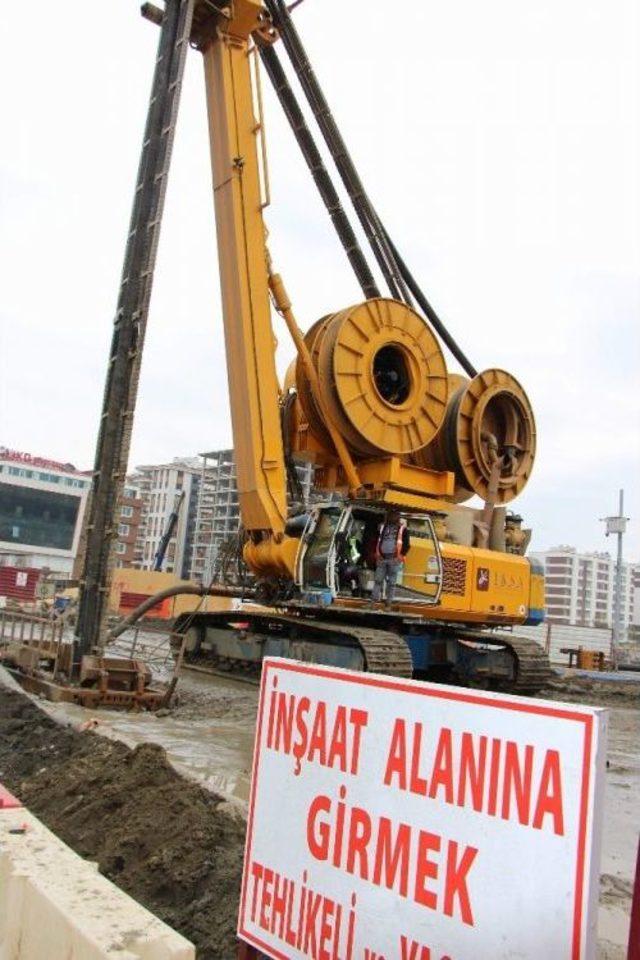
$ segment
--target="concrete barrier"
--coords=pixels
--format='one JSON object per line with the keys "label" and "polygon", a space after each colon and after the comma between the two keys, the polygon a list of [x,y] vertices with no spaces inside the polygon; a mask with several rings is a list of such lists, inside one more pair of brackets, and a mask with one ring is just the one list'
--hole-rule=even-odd
{"label": "concrete barrier", "polygon": [[98,872],[96,865],[81,858],[63,843],[6,791],[0,787],[0,960],[56,960],[103,960],[195,960],[195,949],[192,944],[115,886]]}

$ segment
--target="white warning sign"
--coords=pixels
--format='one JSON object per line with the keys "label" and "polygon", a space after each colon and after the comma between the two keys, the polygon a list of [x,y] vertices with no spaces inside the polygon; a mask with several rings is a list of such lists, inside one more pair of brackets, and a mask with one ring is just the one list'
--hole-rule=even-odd
{"label": "white warning sign", "polygon": [[475,960],[479,957],[563,960],[586,960],[594,956],[600,821],[607,712],[585,707],[494,694],[271,659],[264,661],[257,729],[238,935],[272,958],[329,960]]}

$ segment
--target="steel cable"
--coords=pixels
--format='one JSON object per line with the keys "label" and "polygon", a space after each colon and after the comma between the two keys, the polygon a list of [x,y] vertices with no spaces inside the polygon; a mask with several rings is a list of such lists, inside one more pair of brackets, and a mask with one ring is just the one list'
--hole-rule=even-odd
{"label": "steel cable", "polygon": [[284,0],[266,0],[266,4],[281,37],[297,76],[356,212],[375,257],[382,271],[392,296],[413,307],[412,296],[454,357],[469,376],[474,377],[477,371],[441,320],[416,281],[382,223],[366,192],[318,82]]}

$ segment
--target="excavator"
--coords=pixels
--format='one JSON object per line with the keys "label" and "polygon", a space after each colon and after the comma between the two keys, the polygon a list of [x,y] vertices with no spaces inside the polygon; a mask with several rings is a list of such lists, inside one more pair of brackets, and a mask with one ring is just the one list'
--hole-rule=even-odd
{"label": "excavator", "polygon": [[[550,676],[549,663],[539,643],[517,632],[519,625],[538,625],[544,618],[544,573],[525,553],[531,534],[507,507],[526,485],[535,460],[536,428],[531,402],[515,376],[499,368],[475,370],[418,286],[373,207],[333,117],[285,0],[194,1],[188,7],[184,33],[203,58],[230,404],[241,517],[245,535],[243,557],[256,585],[252,601],[232,610],[196,609],[177,618],[175,632],[183,635],[186,660],[233,672],[258,673],[265,655],[405,677],[418,677],[525,694],[536,692]],[[360,295],[301,329],[283,281],[269,255],[265,220],[266,164],[260,66],[270,78],[360,287]],[[374,569],[378,532],[391,511],[399,515],[411,536],[392,604],[374,599]],[[284,47],[389,292],[382,294],[277,53]],[[276,371],[272,310],[283,317],[297,352],[281,385]],[[315,496],[310,504],[295,496],[295,465],[313,464]],[[146,3],[142,14],[159,24],[167,14]],[[465,373],[448,371],[445,346]],[[476,496],[479,508],[465,503]]]}

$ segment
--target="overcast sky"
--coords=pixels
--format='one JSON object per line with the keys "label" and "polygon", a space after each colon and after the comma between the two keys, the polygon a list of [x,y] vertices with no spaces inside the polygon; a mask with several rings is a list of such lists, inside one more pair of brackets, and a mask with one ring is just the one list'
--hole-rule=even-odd
{"label": "overcast sky", "polygon": [[[626,554],[640,558],[640,96],[639,92],[640,16],[637,0],[460,0],[444,4],[429,0],[306,0],[294,13],[312,61],[365,183],[389,231],[430,299],[477,368],[500,365],[519,377],[529,394],[538,420],[539,451],[532,479],[517,505],[533,528],[535,549],[568,542],[582,549],[607,549],[599,518],[616,509],[618,487],[625,486],[631,525]],[[0,444],[87,467],[92,464],[110,335],[158,30],[140,18],[135,0],[112,0],[105,4],[35,2],[0,6],[3,142],[0,154]],[[231,444],[202,72],[199,54],[189,56],[146,341],[131,463],[150,463]],[[358,289],[277,103],[267,95],[267,123],[272,199],[267,215],[272,252],[289,288],[302,326],[360,299]],[[294,354],[285,332],[278,327],[280,371]]]}

